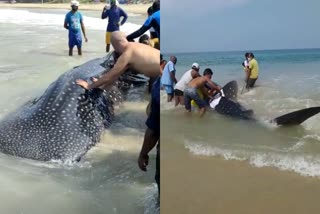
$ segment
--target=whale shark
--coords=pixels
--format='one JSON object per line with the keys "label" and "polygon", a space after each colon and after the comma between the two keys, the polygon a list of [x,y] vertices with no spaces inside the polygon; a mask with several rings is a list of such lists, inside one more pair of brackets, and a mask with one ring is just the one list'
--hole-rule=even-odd
{"label": "whale shark", "polygon": [[[216,112],[223,115],[245,120],[256,120],[254,116],[254,111],[251,109],[247,109],[242,106],[237,100],[238,90],[238,86],[236,81],[231,81],[226,84],[222,89],[223,93],[223,96],[216,94],[214,99],[210,100],[210,107]],[[309,108],[301,109],[296,111],[285,114],[269,120],[269,122],[275,124],[279,126],[291,126],[298,125],[302,123],[311,117],[319,113],[320,111],[320,107],[311,107]]]}
{"label": "whale shark", "polygon": [[[86,90],[75,83],[77,79],[84,79],[90,82],[93,77],[99,78],[103,74],[110,71],[114,64],[115,60],[114,54],[111,53],[104,57],[91,60],[64,73],[48,87],[40,97],[26,103],[0,121],[0,152],[15,156],[42,161],[58,160],[65,161],[80,161],[87,151],[99,142],[102,132],[105,128],[109,127],[114,119],[114,106],[122,102],[122,89],[123,85],[129,85],[137,79],[139,84],[143,83],[147,83],[147,78],[137,77],[132,73],[129,80],[127,74],[121,77],[121,81],[115,82],[112,86],[107,89],[102,89],[98,88],[90,90]],[[131,87],[124,87],[127,89]]]}

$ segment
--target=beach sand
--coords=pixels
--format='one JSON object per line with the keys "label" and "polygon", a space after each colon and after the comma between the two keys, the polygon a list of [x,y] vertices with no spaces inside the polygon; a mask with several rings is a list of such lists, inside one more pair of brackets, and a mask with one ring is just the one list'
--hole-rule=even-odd
{"label": "beach sand", "polygon": [[[30,8],[35,9],[33,8],[42,9],[70,9],[70,4],[68,3],[59,4],[45,3],[44,4],[38,3],[40,4],[32,3],[17,3],[13,4],[7,3],[0,3],[0,8]],[[133,4],[129,5],[125,4],[120,4],[119,6],[128,13],[132,13],[146,15],[147,13],[147,9],[153,4]],[[90,4],[80,4],[79,9],[80,10],[96,10],[101,11],[106,4],[102,3],[94,3]]]}
{"label": "beach sand", "polygon": [[292,172],[278,170],[270,167],[258,168],[249,165],[248,162],[236,161],[228,161],[218,157],[214,157],[196,156],[187,151],[182,145],[176,144],[162,135],[161,138],[161,213],[168,214],[191,214],[198,213],[205,214],[209,213],[224,214],[285,214],[320,213],[320,204],[318,198],[320,194],[320,178],[304,177]]}

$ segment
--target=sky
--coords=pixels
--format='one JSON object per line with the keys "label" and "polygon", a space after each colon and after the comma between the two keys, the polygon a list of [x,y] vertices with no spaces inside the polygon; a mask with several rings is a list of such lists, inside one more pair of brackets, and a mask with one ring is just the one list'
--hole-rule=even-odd
{"label": "sky", "polygon": [[161,0],[161,53],[173,53],[221,51],[246,50],[287,49],[312,48],[320,48],[320,0],[232,0]]}

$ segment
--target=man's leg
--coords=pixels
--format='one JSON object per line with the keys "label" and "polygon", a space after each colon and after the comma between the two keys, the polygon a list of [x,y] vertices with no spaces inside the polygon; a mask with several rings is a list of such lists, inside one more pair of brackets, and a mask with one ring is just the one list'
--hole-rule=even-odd
{"label": "man's leg", "polygon": [[249,78],[247,82],[246,88],[248,89],[253,88],[255,83],[257,79],[253,79]]}
{"label": "man's leg", "polygon": [[72,56],[73,54],[73,48],[69,48],[69,56]]}
{"label": "man's leg", "polygon": [[205,114],[206,110],[206,101],[200,97],[197,91],[198,90],[193,90],[195,91],[192,91],[191,97],[195,102],[198,106],[200,110],[200,117],[201,117]]}
{"label": "man's leg", "polygon": [[166,89],[167,97],[167,102],[171,102],[173,98],[173,87],[170,85],[164,85],[165,89]]}
{"label": "man's leg", "polygon": [[176,89],[175,88],[174,92],[175,106],[178,106],[179,102],[178,90]]}
{"label": "man's leg", "polygon": [[106,52],[108,53],[110,51],[111,37],[111,32],[106,32]]}
{"label": "man's leg", "polygon": [[188,111],[186,112],[191,112],[191,99],[188,95],[188,93],[185,89],[184,94],[184,101],[185,109]]}
{"label": "man's leg", "polygon": [[204,117],[202,116],[204,115],[206,111],[206,107],[202,107],[201,109],[200,107],[200,117]]}
{"label": "man's leg", "polygon": [[82,55],[82,50],[81,46],[76,48],[79,50],[78,51],[78,55]]}
{"label": "man's leg", "polygon": [[69,32],[69,39],[68,43],[69,49],[69,56],[72,56],[73,54],[73,52],[74,42],[71,34]]}
{"label": "man's leg", "polygon": [[156,167],[155,178],[158,188],[158,192],[160,197],[160,148],[158,148],[159,147],[159,143],[161,142],[159,142],[157,147],[156,163]]}

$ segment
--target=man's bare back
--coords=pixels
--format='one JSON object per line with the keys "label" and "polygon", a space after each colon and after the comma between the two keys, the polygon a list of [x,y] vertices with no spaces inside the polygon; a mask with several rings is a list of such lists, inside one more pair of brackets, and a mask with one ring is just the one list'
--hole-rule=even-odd
{"label": "man's bare back", "polygon": [[197,77],[193,79],[189,82],[188,86],[192,88],[202,88],[208,80],[206,79],[208,78],[201,76],[203,77]]}
{"label": "man's bare back", "polygon": [[77,80],[77,84],[78,84],[87,89],[96,88],[102,86],[102,85],[107,86],[111,84],[117,80],[121,74],[122,74],[128,69],[136,71],[145,75],[149,77],[156,77],[160,75],[160,51],[144,44],[128,42],[124,36],[119,33],[114,33],[111,35],[115,37],[112,42],[112,44],[115,48],[115,51],[119,52],[120,56],[114,66],[109,72],[105,74],[97,81],[89,85],[86,81],[82,80]]}
{"label": "man's bare back", "polygon": [[137,71],[149,77],[156,77],[160,75],[159,71],[160,61],[160,51],[150,46],[147,46],[143,44],[139,43],[132,43],[132,42],[128,44],[128,49],[130,50],[131,54],[129,64],[129,68]]}

